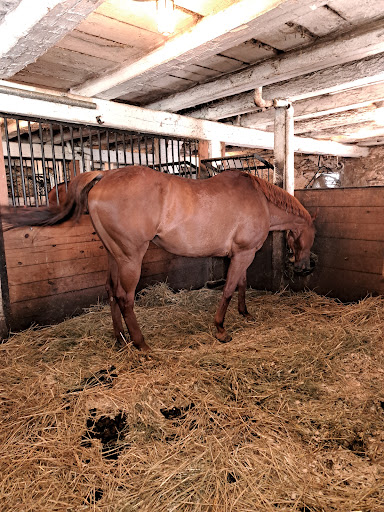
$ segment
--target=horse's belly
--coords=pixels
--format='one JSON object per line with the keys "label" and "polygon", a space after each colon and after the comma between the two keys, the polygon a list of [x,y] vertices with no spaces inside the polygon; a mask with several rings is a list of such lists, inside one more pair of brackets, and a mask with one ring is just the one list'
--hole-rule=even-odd
{"label": "horse's belly", "polygon": [[189,236],[177,235],[174,233],[170,233],[167,235],[157,236],[151,241],[161,248],[171,253],[179,256],[192,257],[229,256],[231,250],[232,240],[217,240],[216,238],[202,236],[197,238],[189,234]]}

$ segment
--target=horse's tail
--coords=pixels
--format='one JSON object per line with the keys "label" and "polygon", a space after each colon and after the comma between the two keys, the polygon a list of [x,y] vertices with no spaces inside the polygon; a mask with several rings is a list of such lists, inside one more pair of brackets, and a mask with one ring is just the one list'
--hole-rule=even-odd
{"label": "horse's tail", "polygon": [[105,171],[97,172],[94,171],[81,174],[72,180],[69,184],[65,201],[63,204],[37,208],[35,207],[2,207],[1,212],[2,220],[11,227],[30,226],[45,226],[59,224],[67,220],[72,219],[77,222],[86,209],[87,205],[88,193],[94,185],[104,177]]}

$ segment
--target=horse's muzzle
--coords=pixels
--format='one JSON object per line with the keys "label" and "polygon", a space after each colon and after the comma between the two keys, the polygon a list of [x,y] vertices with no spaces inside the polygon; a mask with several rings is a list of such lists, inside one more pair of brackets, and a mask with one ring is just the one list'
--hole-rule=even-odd
{"label": "horse's muzzle", "polygon": [[294,264],[294,273],[297,275],[304,276],[312,274],[315,268],[317,260],[317,257],[313,254],[311,253],[309,260],[303,262],[299,262]]}

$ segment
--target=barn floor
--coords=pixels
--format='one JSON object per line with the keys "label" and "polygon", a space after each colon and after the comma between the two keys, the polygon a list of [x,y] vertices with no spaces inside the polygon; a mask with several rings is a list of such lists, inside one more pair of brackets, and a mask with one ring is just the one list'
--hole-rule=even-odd
{"label": "barn floor", "polygon": [[251,291],[248,295],[249,309],[257,321],[249,324],[237,315],[235,299],[232,303],[226,321],[234,341],[222,346],[213,337],[212,317],[220,292],[207,290],[173,293],[162,284],[142,294],[137,307],[138,318],[153,352],[149,358],[130,348],[119,352],[112,347],[111,323],[108,307],[100,306],[56,326],[16,334],[1,347],[0,462],[0,510],[5,511],[68,511],[72,510],[161,512],[186,511],[219,512],[292,511],[305,512],[338,511],[384,512],[384,298],[369,298],[350,306],[310,293],[273,295]]}

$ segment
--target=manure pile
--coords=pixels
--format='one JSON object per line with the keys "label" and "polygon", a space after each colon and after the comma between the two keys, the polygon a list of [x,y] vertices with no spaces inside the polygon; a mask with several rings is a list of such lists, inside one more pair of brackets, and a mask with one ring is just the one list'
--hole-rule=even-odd
{"label": "manure pile", "polygon": [[96,306],[83,315],[48,328],[29,330],[15,335],[1,346],[0,397],[0,510],[16,512],[94,511],[123,512],[247,512],[266,511],[329,512],[384,512],[384,297],[371,298],[349,305],[310,293],[272,295],[253,291],[248,292],[248,306],[256,321],[248,324],[237,313],[235,296],[228,311],[226,326],[233,337],[232,343],[222,345],[214,339],[213,316],[220,292],[216,290],[185,291],[175,294],[162,284],[141,293],[136,310],[146,338],[153,351],[148,358],[131,348],[119,351],[112,347],[112,326],[108,307]]}

